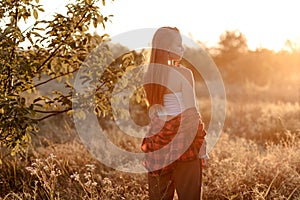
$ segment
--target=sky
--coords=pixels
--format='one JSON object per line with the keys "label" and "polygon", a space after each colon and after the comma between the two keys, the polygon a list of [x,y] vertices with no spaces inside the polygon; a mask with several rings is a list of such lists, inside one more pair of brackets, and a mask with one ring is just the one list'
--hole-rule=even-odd
{"label": "sky", "polygon": [[[106,32],[112,37],[127,31],[144,28],[157,28],[161,26],[176,26],[185,35],[192,38],[196,41],[200,41],[208,46],[215,46],[219,40],[220,35],[227,30],[238,30],[246,36],[249,48],[254,50],[257,48],[268,48],[277,51],[283,48],[287,39],[294,41],[300,41],[300,28],[298,20],[300,19],[300,7],[298,7],[298,0],[113,0],[106,0],[106,7],[101,6],[100,12],[106,15],[112,14],[114,15],[111,19],[112,22],[107,24]],[[40,3],[44,5],[46,12],[39,15],[45,17],[50,16],[55,12],[60,12],[64,7],[66,0],[41,0]],[[97,32],[104,33],[102,29],[98,29]]]}

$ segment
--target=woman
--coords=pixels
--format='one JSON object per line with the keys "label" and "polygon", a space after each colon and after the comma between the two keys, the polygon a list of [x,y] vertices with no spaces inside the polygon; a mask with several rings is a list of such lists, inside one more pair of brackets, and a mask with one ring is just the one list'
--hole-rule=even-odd
{"label": "woman", "polygon": [[194,84],[194,79],[191,70],[180,65],[183,53],[182,40],[179,30],[177,28],[163,27],[157,30],[153,38],[151,54],[149,67],[144,77],[144,87],[149,106],[149,111],[151,119],[150,129],[143,141],[142,146],[142,150],[146,153],[144,165],[148,170],[149,196],[151,200],[171,200],[174,196],[175,189],[180,200],[199,200],[201,196],[202,168],[201,157],[207,157],[205,147],[205,137],[206,133],[197,108]]}

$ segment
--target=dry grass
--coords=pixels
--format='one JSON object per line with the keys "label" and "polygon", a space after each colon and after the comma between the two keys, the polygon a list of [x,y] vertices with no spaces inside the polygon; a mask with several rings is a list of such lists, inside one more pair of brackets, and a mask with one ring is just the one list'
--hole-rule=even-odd
{"label": "dry grass", "polygon": [[300,198],[300,149],[299,151],[300,140],[291,135],[287,135],[287,139],[279,144],[270,144],[263,148],[255,142],[241,138],[234,138],[229,134],[223,134],[220,139],[219,142],[211,152],[211,164],[209,168],[204,171],[204,199],[295,199]]}
{"label": "dry grass", "polygon": [[24,161],[24,157],[20,156],[12,158],[9,156],[4,159],[1,168],[0,178],[1,182],[1,187],[0,194],[2,199],[83,199],[146,199],[147,189],[144,182],[147,178],[143,175],[129,174],[116,171],[104,166],[91,156],[80,142],[76,141],[71,143],[61,144],[35,150],[27,158],[29,159]]}
{"label": "dry grass", "polygon": [[[267,101],[235,101],[230,98],[227,104],[224,131],[217,144],[210,153],[211,160],[209,168],[204,170],[204,199],[256,199],[263,200],[270,199],[296,200],[300,199],[300,107],[299,102]],[[21,154],[12,158],[3,148],[0,152],[0,199],[6,200],[17,199],[113,199],[147,199],[147,174],[132,174],[116,171],[103,165],[91,155],[81,143],[77,136],[71,121],[64,116],[52,119],[41,126],[41,134],[31,147]],[[139,152],[141,140],[124,135],[117,128],[112,128],[108,133],[111,140],[117,145],[129,151]],[[208,123],[210,118],[210,101],[201,99],[202,113],[205,122]]]}

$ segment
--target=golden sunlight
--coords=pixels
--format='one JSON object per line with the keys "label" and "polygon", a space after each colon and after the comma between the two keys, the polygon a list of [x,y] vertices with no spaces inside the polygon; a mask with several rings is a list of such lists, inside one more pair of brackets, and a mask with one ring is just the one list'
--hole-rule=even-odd
{"label": "golden sunlight", "polygon": [[287,0],[271,1],[258,1],[260,0],[246,1],[230,0],[226,1],[218,0],[196,2],[192,0],[188,0],[183,3],[182,1],[172,1],[168,0],[162,1],[157,0],[149,1],[143,1],[134,0],[130,1],[115,1],[108,5],[106,12],[114,12],[113,22],[113,26],[109,26],[107,30],[112,35],[116,35],[134,29],[164,26],[175,26],[179,28],[183,34],[192,35],[195,40],[198,40],[210,46],[215,45],[219,40],[220,34],[227,30],[239,30],[246,36],[248,43],[249,49],[266,48],[277,51],[284,47],[287,39],[293,40],[300,36],[300,29],[296,20],[300,18],[300,13],[297,9],[297,1]]}

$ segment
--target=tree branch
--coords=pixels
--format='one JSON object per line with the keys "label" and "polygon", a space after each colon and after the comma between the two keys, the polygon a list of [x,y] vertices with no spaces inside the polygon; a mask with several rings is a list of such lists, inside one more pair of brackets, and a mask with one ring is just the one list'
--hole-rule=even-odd
{"label": "tree branch", "polygon": [[[53,57],[63,44],[61,42],[60,46],[59,44],[57,48],[55,48],[55,49],[42,64],[38,67],[37,66],[37,71],[39,72],[49,60]],[[85,12],[80,20],[75,26],[74,30],[76,30],[85,17],[85,16],[88,11],[85,11]],[[65,37],[64,41],[65,41],[70,37],[71,33],[69,32]]]}
{"label": "tree branch", "polygon": [[[7,87],[6,85],[7,91],[8,93],[12,92],[13,82],[13,75],[12,70],[10,66],[8,66],[8,74]],[[19,5],[17,0],[15,6],[16,6],[15,10],[14,23],[12,22],[16,30],[18,29],[18,21],[19,9]],[[10,63],[12,63],[15,58],[16,49],[17,43],[17,39],[16,36],[13,40],[13,44],[14,44],[10,57]]]}
{"label": "tree branch", "polygon": [[98,92],[102,87],[105,83],[104,81],[101,85],[96,88],[96,92]]}
{"label": "tree branch", "polygon": [[73,71],[62,74],[59,75],[49,79],[45,81],[44,81],[32,86],[29,88],[23,91],[24,92],[28,90],[32,89],[47,83],[58,78],[65,76],[69,74],[71,74],[79,70],[79,68],[78,68],[74,70]]}
{"label": "tree branch", "polygon": [[63,111],[57,110],[46,111],[44,110],[34,110],[35,112],[42,113],[50,113],[54,114],[56,113],[60,113]]}
{"label": "tree branch", "polygon": [[56,115],[64,113],[69,111],[73,109],[71,108],[69,108],[64,110],[58,111],[41,111],[37,110],[36,112],[38,112],[38,111],[42,113],[53,113],[48,115],[47,115],[41,118],[35,119],[33,120],[37,121],[41,121]]}

